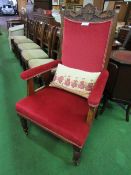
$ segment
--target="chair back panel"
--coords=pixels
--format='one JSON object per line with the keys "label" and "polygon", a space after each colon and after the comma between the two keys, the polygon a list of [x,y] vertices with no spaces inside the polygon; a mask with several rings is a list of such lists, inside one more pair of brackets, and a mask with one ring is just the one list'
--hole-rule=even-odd
{"label": "chair back panel", "polygon": [[101,71],[104,67],[105,58],[108,44],[109,40],[109,37],[111,29],[112,21],[110,20],[102,22],[92,22],[85,24],[87,23],[78,22],[65,18],[64,21],[63,41],[62,50],[62,63],[67,66],[74,68],[81,69],[81,70],[94,72]]}

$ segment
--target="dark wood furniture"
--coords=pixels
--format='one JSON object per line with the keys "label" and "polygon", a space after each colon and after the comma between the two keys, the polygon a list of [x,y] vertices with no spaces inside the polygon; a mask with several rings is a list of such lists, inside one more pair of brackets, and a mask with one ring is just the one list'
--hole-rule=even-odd
{"label": "dark wood furniture", "polygon": [[28,16],[29,19],[41,21],[45,23],[50,24],[55,26],[59,26],[61,25],[57,22],[56,22],[54,17],[50,14],[45,14],[46,11],[41,8],[37,9],[33,12],[29,15],[31,16]]}
{"label": "dark wood furniture", "polygon": [[128,26],[126,27],[121,27],[119,30],[118,37],[118,41],[122,43],[124,42],[127,35],[130,29]]}
{"label": "dark wood furniture", "polygon": [[108,68],[109,72],[109,78],[105,89],[104,96],[104,102],[103,106],[102,111],[103,112],[105,108],[108,101],[109,100],[110,100],[122,103],[122,104],[127,105],[126,112],[126,121],[129,121],[129,111],[131,107],[131,51],[118,51],[120,52],[114,51],[112,55],[112,57],[109,62]]}
{"label": "dark wood furniture", "polygon": [[7,21],[7,29],[9,29],[9,27],[14,27],[12,26],[23,24],[25,22],[22,22],[21,18],[17,18],[15,19],[11,19]]}
{"label": "dark wood furniture", "polygon": [[43,8],[41,9],[50,10],[52,9],[52,0],[34,0],[34,9]]}

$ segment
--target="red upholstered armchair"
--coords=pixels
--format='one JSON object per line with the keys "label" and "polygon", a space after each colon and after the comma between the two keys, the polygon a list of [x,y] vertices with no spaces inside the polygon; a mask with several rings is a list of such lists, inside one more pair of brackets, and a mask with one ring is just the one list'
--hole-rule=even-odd
{"label": "red upholstered armchair", "polygon": [[[65,11],[64,26],[63,35],[62,56],[61,61],[57,60],[47,64],[24,71],[21,75],[22,80],[27,80],[28,90],[28,96],[24,98],[16,103],[16,111],[20,117],[23,128],[26,134],[28,134],[28,130],[27,121],[28,120],[38,125],[47,131],[67,142],[73,145],[74,154],[73,155],[73,162],[77,165],[79,161],[81,151],[87,138],[89,134],[92,122],[101,99],[106,82],[108,77],[108,73],[106,69],[108,59],[109,50],[111,49],[111,45],[108,44],[111,40],[110,36],[112,32],[113,21],[112,17],[112,13],[106,13],[102,14],[95,11],[96,10],[93,6],[89,4],[84,8],[77,14],[73,14]],[[48,86],[34,92],[33,77],[49,72],[53,69],[57,67],[58,63],[60,63],[66,66],[84,71],[93,72],[100,72],[100,75],[95,84],[88,98],[85,98],[62,89],[54,87]],[[88,19],[90,22],[88,23]]]}

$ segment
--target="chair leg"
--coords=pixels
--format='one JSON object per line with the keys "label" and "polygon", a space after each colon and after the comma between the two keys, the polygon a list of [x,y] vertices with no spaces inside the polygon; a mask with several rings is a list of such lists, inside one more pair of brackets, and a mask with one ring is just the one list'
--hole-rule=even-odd
{"label": "chair leg", "polygon": [[75,166],[79,165],[80,161],[81,152],[81,148],[78,147],[73,145],[73,163]]}
{"label": "chair leg", "polygon": [[131,107],[131,105],[128,105],[126,111],[126,120],[128,123],[129,119],[129,114]]}
{"label": "chair leg", "polygon": [[101,110],[100,109],[100,114],[104,114],[102,113],[104,112],[108,102],[108,98],[105,94],[103,101],[103,104]]}
{"label": "chair leg", "polygon": [[21,117],[20,118],[21,124],[24,131],[27,136],[28,134],[28,129],[27,120],[25,118]]}

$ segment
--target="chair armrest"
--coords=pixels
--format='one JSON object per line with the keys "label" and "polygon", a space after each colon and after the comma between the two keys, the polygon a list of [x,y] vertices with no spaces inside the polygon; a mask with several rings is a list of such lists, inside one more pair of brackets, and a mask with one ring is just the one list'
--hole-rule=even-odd
{"label": "chair armrest", "polygon": [[100,75],[96,82],[96,84],[95,84],[93,89],[90,95],[89,94],[88,102],[89,106],[93,107],[97,107],[99,105],[103,92],[108,78],[109,74],[107,70],[104,70]]}
{"label": "chair armrest", "polygon": [[56,61],[53,61],[49,63],[36,67],[35,67],[31,69],[29,69],[21,73],[21,75],[20,75],[23,80],[28,80],[39,75],[49,71],[53,68],[57,66],[59,62],[60,63],[62,62],[58,60],[54,60]]}

